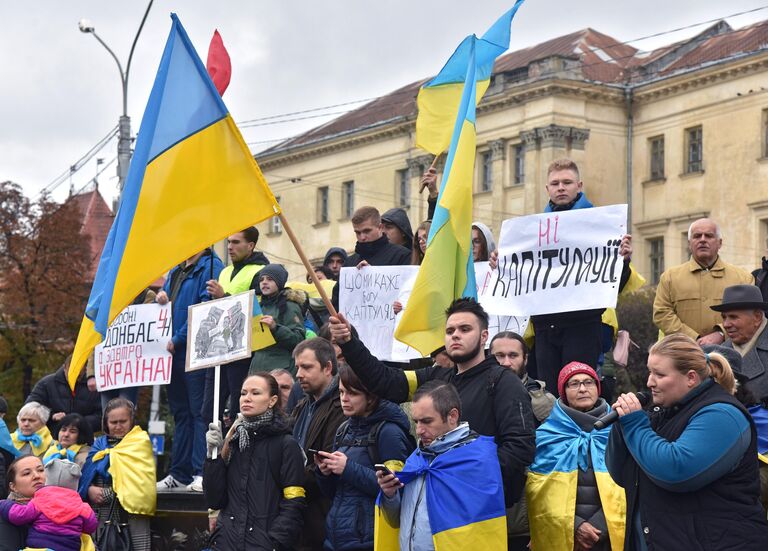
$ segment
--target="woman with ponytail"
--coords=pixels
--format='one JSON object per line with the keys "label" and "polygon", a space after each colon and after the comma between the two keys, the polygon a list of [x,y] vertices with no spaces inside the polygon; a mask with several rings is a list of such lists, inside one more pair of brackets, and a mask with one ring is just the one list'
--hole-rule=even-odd
{"label": "woman with ponytail", "polygon": [[204,466],[203,486],[208,507],[219,511],[211,537],[211,549],[215,551],[266,550],[286,550],[294,548],[302,531],[302,512],[305,500],[304,481],[304,457],[300,447],[293,438],[280,406],[280,389],[274,377],[267,372],[257,372],[244,379],[240,395],[240,415],[224,439],[218,424],[211,424],[207,434],[208,458]]}
{"label": "woman with ponytail", "polygon": [[768,541],[768,525],[765,512],[759,502],[759,484],[755,427],[749,413],[733,396],[736,384],[732,369],[726,358],[716,353],[705,354],[695,341],[681,333],[668,336],[651,347],[648,360],[649,375],[647,385],[651,392],[653,404],[649,412],[643,411],[636,394],[622,394],[613,406],[620,416],[611,433],[607,450],[606,461],[610,474],[619,485],[625,488],[627,499],[625,550],[666,549],[738,549],[742,551],[764,550]]}

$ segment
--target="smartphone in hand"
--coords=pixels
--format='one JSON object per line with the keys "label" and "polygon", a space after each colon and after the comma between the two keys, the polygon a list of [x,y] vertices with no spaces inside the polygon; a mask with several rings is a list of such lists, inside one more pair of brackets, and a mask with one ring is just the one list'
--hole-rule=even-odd
{"label": "smartphone in hand", "polygon": [[384,476],[388,474],[395,476],[393,472],[387,467],[383,464],[376,464],[375,463],[374,468],[377,472],[381,472]]}

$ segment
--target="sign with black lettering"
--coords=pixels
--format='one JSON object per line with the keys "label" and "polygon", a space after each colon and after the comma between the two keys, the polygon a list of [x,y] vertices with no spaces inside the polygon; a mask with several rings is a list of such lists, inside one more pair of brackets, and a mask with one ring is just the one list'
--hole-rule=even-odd
{"label": "sign with black lettering", "polygon": [[172,336],[172,316],[170,303],[165,305],[149,304],[129,306],[119,314],[108,328],[104,341],[95,348],[95,359],[94,372],[97,389],[101,391],[137,386],[168,384],[171,378],[171,368],[172,356],[167,350],[167,345]]}
{"label": "sign with black lettering", "polygon": [[505,220],[502,225],[499,243],[498,265],[489,282],[482,302],[487,311],[494,314],[524,316],[613,307],[616,303],[623,263],[619,250],[622,237],[627,233],[627,204],[532,215]]}

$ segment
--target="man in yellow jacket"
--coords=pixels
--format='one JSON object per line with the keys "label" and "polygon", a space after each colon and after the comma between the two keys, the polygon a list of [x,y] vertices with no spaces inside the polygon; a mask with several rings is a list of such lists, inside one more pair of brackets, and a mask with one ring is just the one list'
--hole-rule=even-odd
{"label": "man in yellow jacket", "polygon": [[720,325],[720,316],[709,307],[721,303],[724,289],[733,285],[754,283],[753,277],[748,271],[723,261],[719,256],[719,251],[722,245],[722,238],[719,226],[712,219],[702,218],[692,223],[688,231],[688,242],[692,258],[687,262],[669,269],[663,273],[657,288],[653,309],[653,321],[663,334],[682,333],[698,341],[700,345],[721,344],[724,340],[724,334]]}

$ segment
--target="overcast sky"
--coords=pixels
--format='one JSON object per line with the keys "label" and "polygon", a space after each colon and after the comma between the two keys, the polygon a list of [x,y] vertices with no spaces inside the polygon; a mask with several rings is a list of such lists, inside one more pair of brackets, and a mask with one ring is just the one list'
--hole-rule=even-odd
{"label": "overcast sky", "polygon": [[[225,1],[179,0],[156,0],[137,46],[129,78],[128,110],[136,134],[170,27],[169,12],[176,11],[204,62],[214,28],[219,30],[232,59],[233,75],[224,99],[234,119],[238,122],[377,97],[405,84],[436,73],[464,36],[474,32],[480,36],[514,1],[420,0],[365,1],[361,0],[289,1],[229,0]],[[1,2],[0,18],[4,23],[0,39],[0,180],[14,180],[33,197],[83,155],[115,125],[123,105],[116,63],[94,38],[78,31],[78,20],[87,17],[124,64],[147,2],[37,0],[33,2]],[[527,0],[512,23],[511,51],[590,26],[623,42],[726,16],[735,28],[768,18],[768,8],[736,17],[730,15],[768,5],[768,0],[647,0],[640,2],[605,0]],[[254,152],[328,119],[313,118],[241,129]],[[631,43],[643,51],[696,34],[703,26]],[[97,171],[95,158],[71,178],[75,190],[87,185]],[[109,201],[114,193],[116,182],[114,163],[99,177],[100,188]],[[114,139],[96,156],[108,162],[115,158],[117,143]],[[60,199],[70,190],[68,177],[53,195]],[[360,104],[326,110],[333,114]]]}

